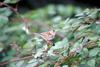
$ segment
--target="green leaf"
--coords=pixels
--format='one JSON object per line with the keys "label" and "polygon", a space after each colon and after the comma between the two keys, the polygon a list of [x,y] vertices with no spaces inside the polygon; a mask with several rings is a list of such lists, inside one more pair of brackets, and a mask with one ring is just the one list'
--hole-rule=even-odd
{"label": "green leaf", "polygon": [[68,65],[64,65],[61,67],[68,67]]}
{"label": "green leaf", "polygon": [[8,3],[13,4],[17,3],[19,0],[5,0],[4,3]]}
{"label": "green leaf", "polygon": [[[56,57],[58,56],[54,54],[53,51],[56,51],[60,53],[64,53],[64,49],[66,49],[66,52],[68,50],[69,46],[69,44],[67,38],[66,38],[61,41],[56,42],[54,47],[53,45],[48,52],[49,57],[50,56],[56,56]],[[55,57],[51,57],[53,58]]]}
{"label": "green leaf", "polygon": [[76,51],[77,53],[81,52],[82,48],[83,44],[82,46],[81,39],[75,43],[72,47],[71,49],[70,47],[70,52],[72,52]]}
{"label": "green leaf", "polygon": [[39,66],[40,67],[50,67],[49,63],[50,65],[50,62],[45,62],[45,63]]}
{"label": "green leaf", "polygon": [[94,9],[92,10],[91,11],[91,15],[90,13],[89,17],[94,18],[98,17],[97,16],[98,10],[96,9],[97,10]]}
{"label": "green leaf", "polygon": [[100,41],[99,39],[97,43],[98,45],[99,47],[100,45]]}
{"label": "green leaf", "polygon": [[9,64],[8,67],[16,67],[16,63],[14,62],[13,62]]}
{"label": "green leaf", "polygon": [[79,67],[91,67],[87,64],[80,64]]}
{"label": "green leaf", "polygon": [[9,8],[3,7],[5,8],[0,8],[0,15],[6,16],[10,16],[12,13],[12,12]]}
{"label": "green leaf", "polygon": [[100,48],[95,48],[89,51],[89,56],[91,57],[95,56],[100,52]]}
{"label": "green leaf", "polygon": [[54,45],[51,49],[59,49],[65,47],[69,47],[69,44],[67,38],[66,38],[61,41],[55,43],[55,47]]}
{"label": "green leaf", "polygon": [[[15,67],[21,67],[25,62],[26,61],[22,60],[18,62],[17,62]],[[14,67],[13,65],[12,67]]]}
{"label": "green leaf", "polygon": [[2,61],[3,63],[3,61],[7,61],[13,59],[15,57],[11,56],[5,56]]}
{"label": "green leaf", "polygon": [[87,57],[89,52],[87,48],[83,48],[82,52],[79,54],[81,54],[81,58],[83,58]]}
{"label": "green leaf", "polygon": [[67,36],[69,41],[74,39],[75,37],[73,33],[69,33],[68,36]]}
{"label": "green leaf", "polygon": [[57,10],[60,15],[64,15],[65,12],[66,14],[65,8],[66,7],[62,5],[58,5],[57,8]]}
{"label": "green leaf", "polygon": [[7,23],[8,23],[8,18],[5,16],[0,15],[0,27],[1,27]]}
{"label": "green leaf", "polygon": [[88,61],[87,64],[91,67],[95,67],[95,63],[96,65],[95,61],[96,63],[95,59],[92,59]]}
{"label": "green leaf", "polygon": [[46,7],[46,12],[47,10],[48,15],[52,16],[56,14],[56,9],[55,11],[56,7],[54,5],[50,5]]}
{"label": "green leaf", "polygon": [[6,41],[7,40],[9,36],[8,36],[4,34],[5,35],[0,35],[0,39],[1,43],[2,41]]}
{"label": "green leaf", "polygon": [[[73,15],[74,13],[75,7],[72,5],[68,5],[66,8],[66,16],[70,16],[69,17]],[[64,8],[64,10],[65,10],[65,9]]]}
{"label": "green leaf", "polygon": [[4,48],[4,44],[0,42],[0,53]]}
{"label": "green leaf", "polygon": [[9,56],[13,56],[16,52],[16,50],[11,50],[7,52],[8,57]]}
{"label": "green leaf", "polygon": [[96,29],[96,24],[91,24],[89,28],[93,30],[94,29]]}

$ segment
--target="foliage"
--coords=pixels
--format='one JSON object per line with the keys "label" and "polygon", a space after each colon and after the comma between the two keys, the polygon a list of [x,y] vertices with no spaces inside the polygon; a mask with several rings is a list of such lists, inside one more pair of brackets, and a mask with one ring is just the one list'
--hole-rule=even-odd
{"label": "foliage", "polygon": [[14,4],[18,2],[20,0],[4,0],[4,3]]}
{"label": "foliage", "polygon": [[[37,67],[35,66],[40,67],[97,67],[100,63],[100,9],[92,8],[94,9],[86,9],[83,11],[84,10],[79,7],[76,7],[72,5],[65,6],[59,5],[53,6],[55,5],[51,5],[23,14],[17,14],[14,19],[14,17],[9,18],[13,13],[14,11],[7,7],[1,8],[0,9],[0,64],[1,66],[0,67],[6,64],[7,67]],[[56,35],[54,39],[53,38],[53,43],[56,45],[51,45],[43,39],[40,35],[40,33],[52,30],[52,29],[56,31]],[[11,1],[13,0],[5,0],[4,3],[16,3],[17,1],[18,0]],[[76,15],[73,17],[74,13]]]}

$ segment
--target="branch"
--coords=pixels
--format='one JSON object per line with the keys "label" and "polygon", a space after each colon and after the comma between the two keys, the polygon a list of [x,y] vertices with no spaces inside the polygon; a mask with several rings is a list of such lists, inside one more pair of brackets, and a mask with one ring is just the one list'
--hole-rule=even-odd
{"label": "branch", "polygon": [[12,62],[14,62],[22,60],[27,60],[33,58],[33,56],[25,56],[27,57],[19,58],[15,58],[11,60],[2,62],[0,62],[0,66],[8,64]]}

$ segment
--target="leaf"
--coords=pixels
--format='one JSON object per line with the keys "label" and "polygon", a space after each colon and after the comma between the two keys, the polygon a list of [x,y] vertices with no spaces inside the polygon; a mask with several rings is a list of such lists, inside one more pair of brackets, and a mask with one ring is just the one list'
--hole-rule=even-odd
{"label": "leaf", "polygon": [[80,64],[79,67],[91,67],[87,64]]}
{"label": "leaf", "polygon": [[92,18],[96,18],[97,16],[98,10],[97,9],[93,9],[89,11],[91,11],[91,14],[88,16]]}
{"label": "leaf", "polygon": [[4,34],[5,35],[0,35],[0,39],[1,43],[2,41],[6,41],[7,40],[9,36],[8,36]]}
{"label": "leaf", "polygon": [[7,23],[8,23],[8,18],[5,16],[0,15],[0,27],[1,27]]}
{"label": "leaf", "polygon": [[[20,67],[25,63],[24,60],[22,60],[16,63],[16,67]],[[13,66],[12,65],[12,67],[13,67]]]}
{"label": "leaf", "polygon": [[87,61],[87,64],[91,67],[95,67],[95,63],[96,65],[95,61],[96,63],[95,59],[90,59],[92,60]]}
{"label": "leaf", "polygon": [[8,67],[16,67],[16,63],[14,62],[13,62],[9,64]]}
{"label": "leaf", "polygon": [[16,50],[12,50],[14,49],[10,50],[7,52],[8,57],[9,56],[12,56],[16,54]]}
{"label": "leaf", "polygon": [[5,61],[10,60],[14,58],[13,56],[5,56],[2,61],[2,62]]}
{"label": "leaf", "polygon": [[74,39],[75,37],[73,33],[69,33],[68,35],[68,39],[69,41]]}
{"label": "leaf", "polygon": [[50,67],[49,63],[50,65],[50,62],[46,61],[48,62],[46,62],[43,64],[38,67]]}
{"label": "leaf", "polygon": [[4,48],[4,44],[0,42],[0,51],[1,53]]}
{"label": "leaf", "polygon": [[97,43],[98,45],[99,47],[100,45],[100,38]]}
{"label": "leaf", "polygon": [[4,0],[4,3],[14,4],[18,2],[20,0]]}
{"label": "leaf", "polygon": [[40,60],[34,59],[35,58],[31,59],[30,60],[25,66],[26,67],[36,67],[37,64],[39,64]]}
{"label": "leaf", "polygon": [[70,17],[71,16],[74,14],[75,7],[72,5],[68,5],[66,8],[66,10],[64,9],[66,12],[65,11],[66,15],[66,16]]}
{"label": "leaf", "polygon": [[95,56],[100,52],[100,48],[95,48],[89,51],[89,57],[91,57]]}
{"label": "leaf", "polygon": [[9,8],[3,7],[5,8],[0,8],[0,15],[7,16],[7,17],[11,15],[12,13],[12,12]]}
{"label": "leaf", "polygon": [[68,65],[62,65],[62,67],[68,67]]}
{"label": "leaf", "polygon": [[54,9],[56,9],[54,5],[50,5],[46,7],[47,13],[51,16],[55,15],[56,14],[56,10]]}
{"label": "leaf", "polygon": [[66,7],[62,5],[58,5],[57,8],[57,10],[60,15],[64,15],[66,13],[65,8]]}
{"label": "leaf", "polygon": [[75,43],[72,47],[71,49],[70,47],[70,52],[75,52],[79,53],[82,49],[82,45],[83,46],[81,42],[81,39]]}
{"label": "leaf", "polygon": [[59,49],[65,47],[67,47],[68,49],[69,45],[67,38],[66,38],[61,41],[55,43],[55,46],[52,47],[51,50],[54,49],[52,50],[56,49]]}
{"label": "leaf", "polygon": [[24,24],[19,24],[17,25],[13,25],[9,27],[5,28],[3,32],[6,33],[18,31],[16,32],[20,31],[18,32],[22,31],[21,32],[23,31],[21,30],[23,25]]}
{"label": "leaf", "polygon": [[79,54],[81,54],[81,58],[83,58],[87,57],[89,52],[87,48],[83,48],[82,52]]}
{"label": "leaf", "polygon": [[96,29],[96,24],[91,24],[89,28],[93,30]]}
{"label": "leaf", "polygon": [[53,45],[48,52],[48,55],[51,56],[56,56],[57,58],[57,55],[53,53],[53,51],[57,51],[59,53],[64,53],[63,50],[63,49],[67,49],[65,50],[67,51],[69,47],[69,44],[67,38],[66,38],[61,41],[56,42],[54,47]]}

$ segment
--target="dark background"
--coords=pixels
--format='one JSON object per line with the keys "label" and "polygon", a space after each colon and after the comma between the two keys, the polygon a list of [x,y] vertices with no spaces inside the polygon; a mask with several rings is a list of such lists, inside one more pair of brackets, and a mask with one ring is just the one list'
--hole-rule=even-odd
{"label": "dark background", "polygon": [[76,5],[85,6],[96,7],[100,7],[99,3],[100,5],[99,0],[21,0],[19,3],[19,5],[23,6],[27,6],[29,8],[36,8],[44,6],[48,4],[67,4],[71,3]]}
{"label": "dark background", "polygon": [[[85,7],[83,6],[88,7],[93,7],[91,8],[98,7],[99,9],[100,5],[98,4],[100,4],[99,0],[20,0],[17,4],[18,4],[18,8],[19,12],[22,11],[20,12],[26,11],[31,9],[35,9],[46,6],[46,5],[51,4],[56,4],[54,5],[58,4],[62,4],[65,5],[70,4],[74,4],[75,5]],[[9,4],[10,5],[14,7],[15,7],[16,4]],[[4,1],[5,0],[0,0],[0,2]]]}

